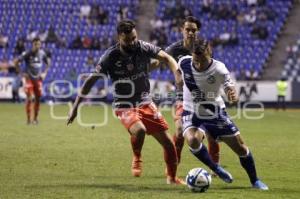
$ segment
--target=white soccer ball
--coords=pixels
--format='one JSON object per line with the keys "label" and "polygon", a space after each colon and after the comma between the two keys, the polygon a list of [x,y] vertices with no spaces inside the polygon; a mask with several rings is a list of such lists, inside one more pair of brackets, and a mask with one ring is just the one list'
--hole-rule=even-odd
{"label": "white soccer ball", "polygon": [[211,184],[212,180],[211,176],[205,169],[199,168],[194,168],[189,171],[186,177],[186,182],[189,189],[194,192],[204,192],[208,189]]}

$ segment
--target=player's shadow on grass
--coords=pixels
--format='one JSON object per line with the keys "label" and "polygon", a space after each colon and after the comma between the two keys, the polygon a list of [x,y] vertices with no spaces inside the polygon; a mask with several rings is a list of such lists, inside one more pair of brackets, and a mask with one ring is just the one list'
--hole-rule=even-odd
{"label": "player's shadow on grass", "polygon": [[173,191],[183,192],[182,187],[171,186],[167,187],[167,186],[164,187],[156,185],[151,184],[147,185],[140,185],[120,183],[121,184],[113,183],[102,184],[98,183],[92,183],[90,184],[67,184],[37,185],[33,185],[27,186],[27,188],[34,189],[85,189],[111,189],[119,191],[130,192],[151,192],[155,191],[166,192],[175,192]]}

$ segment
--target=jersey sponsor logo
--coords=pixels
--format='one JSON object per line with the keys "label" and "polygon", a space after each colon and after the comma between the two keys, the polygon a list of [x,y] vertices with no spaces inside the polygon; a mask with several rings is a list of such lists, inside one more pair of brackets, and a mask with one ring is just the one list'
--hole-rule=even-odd
{"label": "jersey sponsor logo", "polygon": [[118,67],[121,67],[122,66],[122,62],[120,61],[118,61],[114,64]]}
{"label": "jersey sponsor logo", "polygon": [[134,68],[134,66],[131,62],[130,64],[126,64],[128,65],[126,66],[129,71],[132,71]]}
{"label": "jersey sponsor logo", "polygon": [[208,75],[207,82],[209,84],[214,84],[216,80],[214,76],[210,75],[209,77]]}
{"label": "jersey sponsor logo", "polygon": [[115,71],[113,72],[117,75],[124,75],[125,73],[125,71]]}

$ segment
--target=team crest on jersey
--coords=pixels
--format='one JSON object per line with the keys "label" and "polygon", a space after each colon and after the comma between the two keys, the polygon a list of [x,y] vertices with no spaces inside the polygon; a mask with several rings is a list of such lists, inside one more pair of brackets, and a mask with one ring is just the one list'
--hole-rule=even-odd
{"label": "team crest on jersey", "polygon": [[132,71],[134,67],[135,66],[131,63],[127,65],[127,69],[130,71]]}
{"label": "team crest on jersey", "polygon": [[210,75],[209,77],[208,75],[207,82],[207,83],[211,84],[215,83],[216,80],[214,76]]}
{"label": "team crest on jersey", "polygon": [[191,77],[191,75],[189,74],[184,74],[184,76],[186,79],[190,79]]}

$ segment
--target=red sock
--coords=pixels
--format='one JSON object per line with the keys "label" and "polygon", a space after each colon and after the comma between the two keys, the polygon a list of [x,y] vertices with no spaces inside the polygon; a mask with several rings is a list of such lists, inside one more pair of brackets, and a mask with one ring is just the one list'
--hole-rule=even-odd
{"label": "red sock", "polygon": [[176,151],[178,162],[179,163],[180,163],[181,157],[182,147],[183,149],[184,143],[184,137],[180,136],[176,136],[176,134],[173,135],[173,139],[175,146]]}
{"label": "red sock", "polygon": [[31,100],[26,100],[26,109],[27,121],[31,121]]}
{"label": "red sock", "polygon": [[131,136],[131,144],[134,156],[139,157],[141,156],[141,151],[143,146],[144,140],[144,136],[136,137],[138,136],[132,135]]}
{"label": "red sock", "polygon": [[212,139],[208,139],[208,151],[210,156],[214,163],[219,164],[220,158],[220,146],[216,141]]}
{"label": "red sock", "polygon": [[36,99],[34,103],[34,120],[37,120],[38,115],[39,111],[40,103],[39,99]]}
{"label": "red sock", "polygon": [[167,167],[167,173],[171,178],[175,178],[176,176],[177,168],[177,164],[178,160],[177,159],[176,150],[174,145],[173,143],[170,145],[167,144],[163,146],[164,150],[164,157]]}

